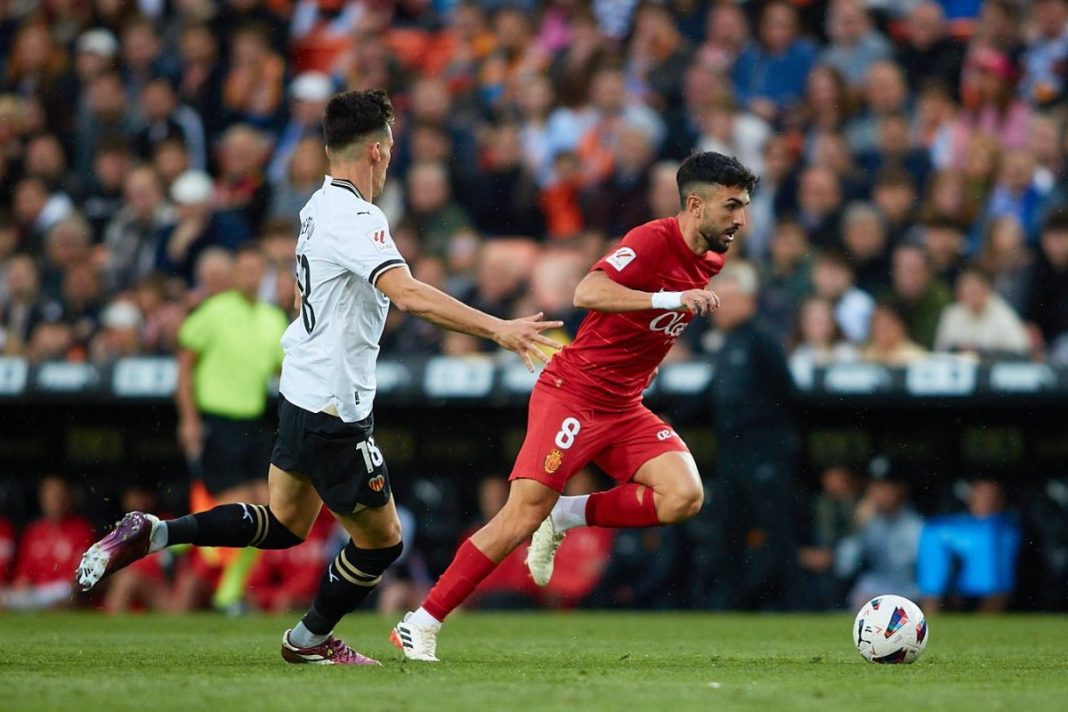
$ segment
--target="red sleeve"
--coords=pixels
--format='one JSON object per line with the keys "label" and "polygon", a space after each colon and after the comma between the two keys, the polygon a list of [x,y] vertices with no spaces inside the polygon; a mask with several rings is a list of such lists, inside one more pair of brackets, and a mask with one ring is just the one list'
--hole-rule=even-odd
{"label": "red sleeve", "polygon": [[646,225],[633,229],[625,235],[619,246],[593,265],[590,271],[601,270],[614,281],[628,288],[646,291],[656,291],[658,287],[657,275],[666,250],[662,234]]}

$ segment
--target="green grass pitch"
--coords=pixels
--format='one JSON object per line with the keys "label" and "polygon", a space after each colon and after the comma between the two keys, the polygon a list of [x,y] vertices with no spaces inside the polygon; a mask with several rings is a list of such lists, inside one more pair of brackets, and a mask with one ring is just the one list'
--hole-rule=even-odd
{"label": "green grass pitch", "polygon": [[285,665],[278,654],[281,633],[293,618],[136,615],[110,618],[96,613],[0,615],[0,711],[50,711],[275,710],[494,711],[599,710],[677,712],[684,710],[758,710],[762,712],[802,710],[1068,710],[1068,616],[940,616],[930,620],[930,642],[924,656],[912,666],[878,666],[864,662],[850,644],[850,615],[629,614],[601,613],[457,614],[439,637],[439,665],[405,663],[385,639],[393,620],[364,614],[348,617],[337,632],[361,651],[382,659],[384,666],[375,669]]}

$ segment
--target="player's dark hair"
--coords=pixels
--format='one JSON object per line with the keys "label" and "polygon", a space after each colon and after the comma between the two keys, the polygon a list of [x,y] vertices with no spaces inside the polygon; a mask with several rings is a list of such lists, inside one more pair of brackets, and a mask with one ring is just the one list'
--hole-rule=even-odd
{"label": "player's dark hair", "polygon": [[732,188],[741,188],[751,192],[755,187],[759,179],[747,168],[736,159],[716,152],[704,152],[693,154],[686,158],[679,167],[676,178],[681,204],[684,208],[687,195],[692,192],[694,186],[698,184],[716,184]]}
{"label": "player's dark hair", "polygon": [[386,131],[388,124],[394,120],[394,111],[387,93],[383,89],[369,91],[350,91],[335,95],[327,105],[323,122],[325,143],[333,151],[343,150],[372,133]]}

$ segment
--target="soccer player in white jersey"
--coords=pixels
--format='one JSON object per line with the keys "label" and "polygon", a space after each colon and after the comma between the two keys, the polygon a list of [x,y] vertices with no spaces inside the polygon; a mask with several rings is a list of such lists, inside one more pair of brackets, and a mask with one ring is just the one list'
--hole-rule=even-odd
{"label": "soccer player in white jersey", "polygon": [[236,503],[167,521],[139,511],[127,514],[108,535],[87,550],[77,572],[78,582],[86,591],[111,574],[147,554],[175,544],[282,549],[298,544],[305,538],[324,503],[352,537],[325,570],[316,599],[301,621],[283,635],[282,656],[289,663],[378,665],[331,634],[337,622],[362,601],[401,552],[401,533],[383,455],[374,442],[372,407],[375,394],[375,367],[380,338],[390,303],[439,326],[488,339],[519,354],[530,370],[534,359],[546,360],[539,346],[560,347],[541,332],[561,324],[542,320],[540,315],[504,321],[470,307],[413,278],[392,239],[385,216],[371,201],[382,192],[391,157],[393,109],[384,91],[350,92],[335,95],[325,110],[324,133],[331,174],[302,210],[296,264],[300,314],[281,339],[285,352],[280,383],[279,428],[269,470],[269,506]]}

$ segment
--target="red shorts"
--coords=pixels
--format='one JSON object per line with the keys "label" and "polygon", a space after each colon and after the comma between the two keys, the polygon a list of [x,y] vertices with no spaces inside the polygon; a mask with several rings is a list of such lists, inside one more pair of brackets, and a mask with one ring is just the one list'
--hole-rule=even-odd
{"label": "red shorts", "polygon": [[561,493],[567,481],[592,461],[619,483],[628,482],[645,462],[665,452],[689,452],[681,437],[661,419],[640,403],[618,412],[599,410],[567,400],[568,394],[554,391],[538,382],[529,399],[527,433],[509,479],[533,479]]}

